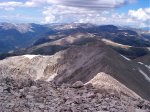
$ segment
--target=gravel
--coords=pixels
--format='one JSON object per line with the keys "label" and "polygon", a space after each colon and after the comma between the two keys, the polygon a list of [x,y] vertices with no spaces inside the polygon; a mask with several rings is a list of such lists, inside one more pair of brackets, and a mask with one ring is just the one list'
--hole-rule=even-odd
{"label": "gravel", "polygon": [[142,99],[136,99],[122,93],[115,93],[115,91],[109,92],[108,91],[103,89],[101,90],[93,87],[92,84],[85,85],[80,81],[78,81],[72,85],[68,84],[57,85],[53,82],[47,82],[38,80],[36,81],[20,79],[19,81],[12,78],[2,78],[4,79],[0,79],[0,112],[150,112],[150,102],[147,101]]}

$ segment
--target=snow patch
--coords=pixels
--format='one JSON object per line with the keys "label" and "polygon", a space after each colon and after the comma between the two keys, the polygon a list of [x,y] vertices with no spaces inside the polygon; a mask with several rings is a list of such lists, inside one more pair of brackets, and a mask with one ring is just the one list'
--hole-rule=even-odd
{"label": "snow patch", "polygon": [[123,58],[129,61],[131,61],[131,60],[123,55],[121,55]]}
{"label": "snow patch", "polygon": [[127,48],[132,47],[132,46],[120,44],[107,39],[106,39],[102,38],[104,39],[100,39],[107,44],[115,45],[116,46],[120,46],[124,48]]}
{"label": "snow patch", "polygon": [[150,51],[150,47],[146,48]]}
{"label": "snow patch", "polygon": [[150,81],[150,79],[146,73],[144,73],[140,68],[139,71],[145,78],[149,83]]}
{"label": "snow patch", "polygon": [[32,59],[37,56],[39,55],[22,55],[27,58]]}
{"label": "snow patch", "polygon": [[150,69],[150,65],[147,65],[141,62],[137,62],[142,65],[143,65],[147,68]]}
{"label": "snow patch", "polygon": [[140,62],[138,62],[139,64],[144,65],[144,63]]}
{"label": "snow patch", "polygon": [[55,73],[50,76],[49,77],[46,81],[51,81],[59,74]]}
{"label": "snow patch", "polygon": [[145,68],[146,66],[149,70],[150,69],[150,65],[145,65]]}

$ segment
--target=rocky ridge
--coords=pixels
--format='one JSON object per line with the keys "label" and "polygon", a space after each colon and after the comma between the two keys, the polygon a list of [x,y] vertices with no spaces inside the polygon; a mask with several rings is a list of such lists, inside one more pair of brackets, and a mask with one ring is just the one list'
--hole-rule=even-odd
{"label": "rocky ridge", "polygon": [[48,82],[37,80],[38,81],[33,81],[29,79],[27,80],[14,80],[16,79],[5,77],[7,78],[1,79],[0,80],[0,111],[3,112],[149,112],[150,110],[150,103],[147,101],[140,98],[136,99],[127,95],[118,92],[114,90],[102,89],[98,89],[94,87],[91,83],[85,85],[80,81],[78,81],[72,85],[68,84],[57,85],[53,82]]}
{"label": "rocky ridge", "polygon": [[[0,62],[0,74],[1,74],[0,78],[11,77],[12,77],[17,80],[30,78],[33,80],[55,81],[58,84],[67,83],[72,84],[79,80],[83,82],[83,83],[87,83],[90,82],[96,86],[103,87],[107,87],[112,88],[112,86],[115,90],[124,91],[130,95],[133,96],[137,96],[133,93],[139,94],[138,95],[145,99],[149,100],[150,98],[149,93],[150,95],[150,87],[149,78],[149,72],[150,74],[149,68],[146,67],[136,62],[131,61],[133,60],[128,60],[123,56],[115,52],[111,49],[105,46],[105,44],[97,42],[98,43],[90,43],[85,45],[73,47],[50,56],[36,55],[26,55],[13,57],[5,59],[1,61]],[[108,84],[109,81],[109,86]]]}

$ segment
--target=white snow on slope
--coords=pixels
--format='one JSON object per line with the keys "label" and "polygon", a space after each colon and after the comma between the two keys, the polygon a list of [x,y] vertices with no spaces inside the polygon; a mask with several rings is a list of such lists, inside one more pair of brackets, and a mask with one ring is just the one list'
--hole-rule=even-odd
{"label": "white snow on slope", "polygon": [[145,68],[146,66],[149,70],[150,69],[150,65],[145,65]]}
{"label": "white snow on slope", "polygon": [[137,62],[142,65],[143,65],[147,68],[150,69],[150,65],[147,65],[141,62]]}
{"label": "white snow on slope", "polygon": [[140,62],[138,62],[139,64],[144,65],[144,63]]}
{"label": "white snow on slope", "polygon": [[52,57],[53,56],[45,55],[35,55],[28,54],[24,55],[21,55],[27,58],[32,59],[39,56],[44,58],[48,57]]}
{"label": "white snow on slope", "polygon": [[150,47],[146,48],[150,51]]}
{"label": "white snow on slope", "polygon": [[145,78],[149,83],[150,81],[150,79],[146,73],[144,73],[140,68],[139,71]]}
{"label": "white snow on slope", "polygon": [[121,55],[123,58],[129,61],[131,61],[131,60],[123,55]]}
{"label": "white snow on slope", "polygon": [[27,58],[32,59],[37,56],[39,55],[22,55]]}
{"label": "white snow on slope", "polygon": [[48,82],[53,80],[53,79],[59,74],[55,73],[51,75],[50,75],[48,79],[45,81],[49,81]]}
{"label": "white snow on slope", "polygon": [[102,38],[104,39],[101,40],[107,44],[110,44],[115,46],[119,46],[124,48],[128,48],[132,47],[132,46],[120,44],[107,39]]}

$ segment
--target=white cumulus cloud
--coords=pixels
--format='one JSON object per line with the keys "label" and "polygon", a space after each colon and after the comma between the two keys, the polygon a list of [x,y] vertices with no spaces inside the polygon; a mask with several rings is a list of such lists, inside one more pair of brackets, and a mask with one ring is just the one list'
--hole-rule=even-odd
{"label": "white cumulus cloud", "polygon": [[20,6],[24,3],[20,2],[11,1],[9,2],[0,2],[0,7],[15,7]]}
{"label": "white cumulus cloud", "polygon": [[129,14],[128,12],[129,16],[130,16],[138,20],[145,21],[149,20],[150,22],[150,8],[144,8],[146,9],[141,8],[137,10],[129,10]]}
{"label": "white cumulus cloud", "polygon": [[53,6],[45,8],[44,12],[43,10],[43,14],[45,17],[45,22],[48,23],[46,22],[51,23],[56,22],[56,23],[77,22],[82,22],[86,23],[87,22],[91,22],[91,21],[96,23],[98,19],[101,20],[99,19],[105,20],[104,17],[101,17],[102,12],[100,11],[98,14],[97,11],[92,10],[88,10],[83,8],[70,7],[59,5],[53,5]]}
{"label": "white cumulus cloud", "polygon": [[149,26],[150,24],[150,8],[141,8],[137,10],[131,10],[130,9],[128,13],[119,13],[115,12],[114,8],[120,7],[124,5],[136,2],[136,0],[28,0],[23,2],[18,0],[18,2],[16,1],[12,1],[0,2],[0,10],[5,10],[10,11],[15,10],[16,7],[31,8],[35,7],[40,9],[44,11],[41,12],[41,18],[43,18],[42,23],[84,23],[103,24],[109,24],[122,25],[126,25],[137,26],[135,25],[142,26]]}
{"label": "white cumulus cloud", "polygon": [[[110,24],[119,25],[123,25],[128,26],[126,25],[141,27],[145,27],[149,25],[149,23],[147,23],[147,21],[149,17],[145,17],[149,15],[143,15],[144,19],[142,18],[136,18],[131,15],[131,11],[130,10],[127,14],[123,13],[117,13],[113,10],[92,10],[84,8],[71,7],[67,6],[59,5],[55,5],[48,7],[44,9],[43,14],[45,18],[43,21],[43,23],[78,23],[85,23],[102,24]],[[147,14],[149,10],[148,8],[144,10],[148,11],[147,12]]]}

